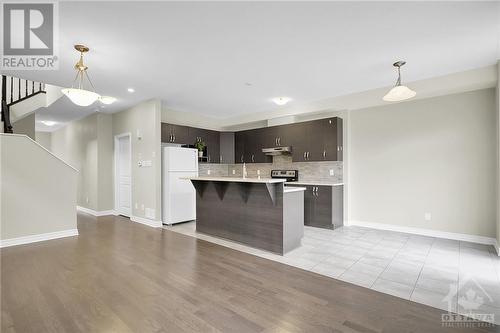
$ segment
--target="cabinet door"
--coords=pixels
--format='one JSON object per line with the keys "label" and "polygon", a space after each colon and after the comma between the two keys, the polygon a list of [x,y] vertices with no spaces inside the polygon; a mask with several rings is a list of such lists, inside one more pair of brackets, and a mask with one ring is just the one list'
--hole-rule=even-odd
{"label": "cabinet door", "polygon": [[270,133],[269,128],[263,128],[257,129],[252,131],[252,143],[254,158],[254,163],[272,163],[272,157],[265,154],[262,151],[263,148],[267,148],[269,143],[269,137]]}
{"label": "cabinet door", "polygon": [[343,135],[342,130],[342,119],[337,117],[333,118],[325,119],[324,122],[324,133],[323,140],[325,144],[324,160],[331,161],[342,161],[342,139]]}
{"label": "cabinet door", "polygon": [[308,131],[308,135],[306,159],[308,161],[322,161],[324,153],[324,139],[325,125],[324,127],[325,120],[321,119],[323,120],[318,120],[310,122],[307,129]]}
{"label": "cabinet door", "polygon": [[161,142],[168,143],[172,142],[172,135],[171,125],[167,123],[161,123]]}
{"label": "cabinet door", "polygon": [[311,226],[323,228],[328,229],[333,229],[332,216],[332,186],[315,186],[313,205],[312,211]]}
{"label": "cabinet door", "polygon": [[180,144],[190,144],[189,139],[188,133],[189,131],[189,127],[180,125],[170,125],[171,127],[171,131],[173,135],[173,140],[172,142]]}
{"label": "cabinet door", "polygon": [[206,140],[207,150],[207,161],[210,163],[220,163],[220,143],[219,132],[210,130],[207,130]]}
{"label": "cabinet door", "polygon": [[220,163],[228,164],[232,164],[235,163],[235,133],[233,132],[221,132],[220,135]]}
{"label": "cabinet door", "polygon": [[309,149],[310,145],[310,140],[309,136],[311,129],[311,122],[305,122],[303,123],[298,123],[287,126],[288,134],[289,135],[292,148],[292,158],[293,162],[302,162],[307,161],[307,153]]}
{"label": "cabinet door", "polygon": [[337,153],[337,161],[343,161],[343,121],[342,119],[337,117],[337,133],[336,131],[337,139],[338,150]]}
{"label": "cabinet door", "polygon": [[235,163],[239,164],[244,162],[245,150],[245,131],[238,131],[240,132],[236,132],[234,136],[235,140],[235,154],[234,152],[235,158]]}

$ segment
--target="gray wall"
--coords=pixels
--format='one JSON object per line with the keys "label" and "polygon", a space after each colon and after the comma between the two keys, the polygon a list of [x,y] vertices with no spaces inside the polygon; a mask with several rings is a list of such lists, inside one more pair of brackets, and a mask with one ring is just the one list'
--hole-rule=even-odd
{"label": "gray wall", "polygon": [[78,180],[77,205],[97,211],[110,210],[114,209],[113,198],[112,176],[113,178],[112,132],[111,115],[101,114],[96,113],[82,119],[72,122],[51,134],[51,151],[59,157],[75,167],[79,170]]}
{"label": "gray wall", "polygon": [[[161,220],[161,103],[157,100],[151,100],[146,102],[139,104],[127,110],[113,114],[112,126],[113,128],[113,135],[117,135],[125,133],[131,133],[132,137],[132,216],[145,218],[145,209],[141,209],[143,204],[145,208],[155,209],[155,221]],[[141,160],[152,160],[152,167],[139,167],[137,163]],[[138,130],[142,137],[140,139],[137,134]]]}
{"label": "gray wall", "polygon": [[[496,158],[497,154],[496,138],[495,89],[482,90],[352,111],[349,118],[349,187],[350,219],[356,221],[371,222],[492,237],[496,237],[496,194],[497,186],[495,181],[497,174]],[[424,221],[425,212],[432,213],[432,221]]]}
{"label": "gray wall", "polygon": [[0,230],[1,240],[47,233],[76,229],[76,201],[77,171],[64,163],[25,136],[10,135],[0,134]]}
{"label": "gray wall", "polygon": [[499,256],[500,254],[500,59],[497,64],[498,77],[496,91],[496,109],[497,123],[496,121],[497,127],[497,166],[496,164],[497,172],[497,224],[496,228],[497,250]]}
{"label": "gray wall", "polygon": [[42,132],[38,131],[36,132],[35,133],[35,141],[36,141],[45,148],[49,150],[51,150],[51,132]]}
{"label": "gray wall", "polygon": [[16,134],[24,134],[35,140],[35,113],[33,113],[19,120],[12,124],[13,128],[13,132]]}

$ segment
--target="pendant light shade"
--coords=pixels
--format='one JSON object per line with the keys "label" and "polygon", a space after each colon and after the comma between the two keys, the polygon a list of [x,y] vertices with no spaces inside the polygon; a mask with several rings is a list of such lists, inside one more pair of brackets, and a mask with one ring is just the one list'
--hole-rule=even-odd
{"label": "pendant light shade", "polygon": [[100,96],[96,93],[91,91],[81,89],[73,88],[64,88],[66,89],[62,89],[63,94],[67,96],[73,103],[79,106],[88,106],[92,104],[99,99]]}
{"label": "pendant light shade", "polygon": [[392,65],[398,69],[398,78],[395,85],[383,98],[384,101],[392,102],[396,102],[406,100],[412,98],[416,96],[416,92],[405,86],[401,84],[401,71],[400,73],[401,66],[405,65],[406,61],[398,61]]}
{"label": "pendant light shade", "polygon": [[416,95],[416,94],[417,93],[406,86],[400,85],[392,88],[383,98],[384,101],[393,102],[401,101],[412,98]]}
{"label": "pendant light shade", "polygon": [[[94,87],[87,72],[88,68],[83,61],[83,54],[89,51],[88,47],[84,45],[75,45],[74,48],[80,52],[80,58],[74,67],[76,69],[77,73],[71,88],[65,88],[61,90],[63,94],[67,96],[73,103],[79,106],[89,106],[98,100],[105,104],[111,104],[116,101],[116,98],[108,96],[101,96],[94,91]],[[85,83],[88,82],[87,86],[93,91],[85,89]]]}
{"label": "pendant light shade", "polygon": [[100,102],[107,105],[114,103],[116,100],[116,98],[109,96],[100,96],[99,99]]}

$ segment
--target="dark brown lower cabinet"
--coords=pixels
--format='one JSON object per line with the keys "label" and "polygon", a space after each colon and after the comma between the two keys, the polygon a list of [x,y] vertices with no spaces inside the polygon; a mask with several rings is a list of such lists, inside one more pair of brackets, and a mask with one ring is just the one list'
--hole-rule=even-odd
{"label": "dark brown lower cabinet", "polygon": [[333,229],[343,225],[343,186],[309,185],[286,185],[288,186],[303,187],[307,188],[304,194],[304,225],[314,227],[329,229]]}

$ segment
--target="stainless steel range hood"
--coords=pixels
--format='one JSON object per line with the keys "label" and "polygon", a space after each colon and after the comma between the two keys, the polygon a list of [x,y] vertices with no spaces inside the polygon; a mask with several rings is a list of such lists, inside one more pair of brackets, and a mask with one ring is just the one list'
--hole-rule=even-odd
{"label": "stainless steel range hood", "polygon": [[275,156],[276,155],[287,155],[291,153],[292,151],[292,147],[288,146],[286,146],[284,147],[263,148],[261,151],[267,155]]}

